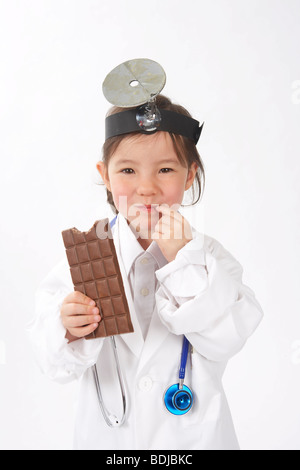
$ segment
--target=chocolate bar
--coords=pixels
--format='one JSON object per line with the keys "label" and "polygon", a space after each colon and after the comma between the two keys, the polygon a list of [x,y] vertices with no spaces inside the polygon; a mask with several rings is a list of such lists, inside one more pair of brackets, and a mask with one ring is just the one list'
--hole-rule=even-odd
{"label": "chocolate bar", "polygon": [[100,313],[101,319],[96,330],[85,338],[89,339],[97,337],[104,337],[133,332],[133,328],[118,261],[110,227],[108,219],[104,219],[96,222],[88,232],[82,232],[74,228],[63,231],[62,235],[70,268],[71,275],[75,291],[80,291],[95,301]]}

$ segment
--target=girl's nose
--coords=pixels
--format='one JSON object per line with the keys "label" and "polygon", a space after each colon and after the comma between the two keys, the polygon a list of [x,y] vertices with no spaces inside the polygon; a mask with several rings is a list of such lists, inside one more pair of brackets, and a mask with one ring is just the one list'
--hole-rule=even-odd
{"label": "girl's nose", "polygon": [[151,196],[156,194],[157,192],[157,186],[154,181],[150,178],[145,178],[141,180],[140,180],[137,187],[137,194],[139,194],[141,196]]}

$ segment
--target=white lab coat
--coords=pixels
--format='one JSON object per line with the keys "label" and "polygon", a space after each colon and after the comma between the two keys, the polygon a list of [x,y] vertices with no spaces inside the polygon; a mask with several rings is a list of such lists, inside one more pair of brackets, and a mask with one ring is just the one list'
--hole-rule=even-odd
{"label": "white lab coat", "polygon": [[[120,428],[109,428],[105,423],[98,404],[96,391],[90,366],[97,362],[98,371],[105,405],[112,413],[120,417],[122,413],[122,403],[110,339],[78,340],[68,345],[60,316],[60,307],[63,300],[73,289],[68,265],[65,259],[53,269],[41,285],[37,293],[36,306],[37,313],[30,329],[37,357],[44,372],[54,380],[65,382],[78,378],[81,383],[75,429],[74,444],[75,449],[147,449],[152,450],[235,449],[239,447],[226,398],[222,386],[222,376],[228,359],[238,352],[261,321],[262,311],[251,290],[242,283],[242,267],[215,239],[194,232],[194,239],[179,252],[175,260],[156,272],[160,286],[156,294],[156,306],[145,341],[135,311],[119,248],[119,225],[118,219],[114,231],[114,240],[135,333],[117,336],[116,341],[126,389],[127,401],[126,422]],[[167,411],[163,402],[163,394],[170,385],[177,382],[183,333],[193,346],[193,352],[187,366],[185,382],[193,391],[195,397],[192,410],[183,416],[174,416]]]}

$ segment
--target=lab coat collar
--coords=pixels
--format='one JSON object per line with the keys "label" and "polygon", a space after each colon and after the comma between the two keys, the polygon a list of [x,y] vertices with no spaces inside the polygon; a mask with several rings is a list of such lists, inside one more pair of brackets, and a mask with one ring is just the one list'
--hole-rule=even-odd
{"label": "lab coat collar", "polygon": [[120,254],[125,268],[126,276],[128,276],[130,272],[132,265],[138,256],[140,256],[144,251],[137,239],[135,235],[128,225],[127,220],[120,214],[118,214],[117,222],[118,228],[118,237],[120,250]]}
{"label": "lab coat collar", "polygon": [[154,240],[146,251],[147,252],[153,256],[158,266],[158,270],[159,269],[166,265],[168,262],[162,253],[158,245]]}
{"label": "lab coat collar", "polygon": [[144,253],[149,253],[155,260],[157,264],[159,269],[166,265],[167,261],[160,249],[157,243],[153,241],[146,251],[144,250],[139,243],[135,235],[128,225],[126,219],[119,213],[118,218],[119,228],[120,252],[123,262],[127,277],[130,272],[132,266],[135,261],[138,257]]}
{"label": "lab coat collar", "polygon": [[[135,310],[130,287],[128,280],[127,270],[125,266],[126,262],[128,267],[129,259],[129,255],[126,254],[128,250],[124,249],[122,255],[125,255],[125,263],[121,255],[120,245],[121,241],[120,238],[120,234],[122,230],[121,224],[123,224],[122,217],[119,213],[116,221],[113,232],[113,237],[123,282],[126,297],[134,330],[134,332],[120,335],[120,336],[131,350],[137,357],[140,357],[143,348],[144,342],[143,335],[139,323]],[[124,221],[127,226],[126,220]],[[123,236],[124,239],[124,233]]]}
{"label": "lab coat collar", "polygon": [[[128,264],[130,259],[126,249],[122,251],[122,255],[121,257],[120,245],[127,241],[124,235],[120,237],[121,231],[125,228],[123,224],[125,222],[128,231],[132,233],[125,219],[119,214],[113,232],[114,241],[126,296],[131,316],[134,332],[126,334],[120,335],[122,339],[136,356],[140,359],[139,370],[143,367],[151,357],[170,331],[162,324],[157,311],[156,307],[154,311],[145,341],[139,323],[135,310],[130,287],[127,275]],[[161,267],[167,262],[157,246],[158,252],[154,244],[150,252],[157,260],[160,268]],[[141,250],[136,250],[141,253],[145,251],[140,246]],[[132,234],[137,244],[139,245],[133,233]],[[122,258],[125,254],[125,260]],[[127,270],[125,265],[127,262]],[[133,241],[130,238],[130,243]]]}

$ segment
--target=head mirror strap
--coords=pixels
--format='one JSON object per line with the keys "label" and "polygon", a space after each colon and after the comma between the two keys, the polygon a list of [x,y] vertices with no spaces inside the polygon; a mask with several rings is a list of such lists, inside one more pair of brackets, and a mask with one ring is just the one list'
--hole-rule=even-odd
{"label": "head mirror strap", "polygon": [[175,112],[167,110],[160,110],[162,118],[162,121],[160,125],[159,130],[170,132],[181,135],[188,138],[192,139],[196,145],[200,137],[203,128],[203,124],[200,126],[198,121],[188,116]]}
{"label": "head mirror strap", "polygon": [[152,132],[143,131],[139,126],[136,119],[136,115],[137,109],[132,109],[125,111],[108,116],[105,121],[105,140],[112,137],[133,132],[140,132],[146,134],[150,134],[159,130],[162,131],[178,134],[184,136],[193,140],[196,146],[202,132],[203,124],[199,127],[199,122],[192,118],[172,111],[159,109],[162,119],[158,128]]}

